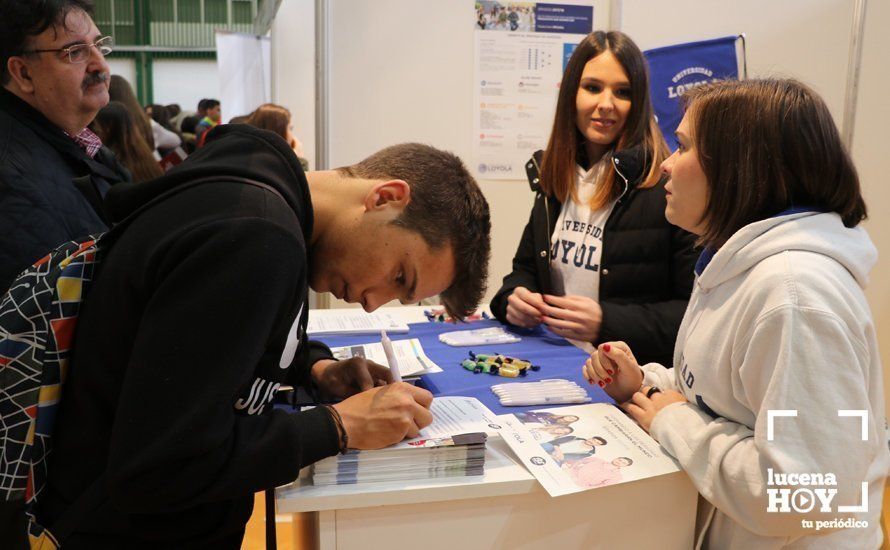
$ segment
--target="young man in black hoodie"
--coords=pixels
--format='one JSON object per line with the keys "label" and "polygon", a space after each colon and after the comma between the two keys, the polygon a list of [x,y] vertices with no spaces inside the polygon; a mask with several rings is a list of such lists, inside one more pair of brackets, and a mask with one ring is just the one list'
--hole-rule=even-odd
{"label": "young man in black hoodie", "polygon": [[[388,148],[349,168],[305,174],[285,141],[273,133],[239,125],[215,128],[205,147],[159,180],[115,187],[108,195],[107,208],[117,222],[136,212],[107,253],[80,315],[73,357],[54,436],[48,484],[37,519],[50,528],[83,494],[93,495],[64,548],[239,548],[255,492],[296,479],[299,469],[346,448],[380,448],[414,435],[430,422],[431,393],[407,384],[392,384],[387,368],[362,361],[335,362],[325,345],[305,340],[309,286],[372,310],[396,298],[407,304],[438,293],[452,314],[467,314],[482,297],[489,253],[489,211],[483,195],[458,158],[424,145],[406,144]],[[324,395],[346,399],[335,405],[297,413],[270,408],[275,391],[284,383],[311,386]]]}

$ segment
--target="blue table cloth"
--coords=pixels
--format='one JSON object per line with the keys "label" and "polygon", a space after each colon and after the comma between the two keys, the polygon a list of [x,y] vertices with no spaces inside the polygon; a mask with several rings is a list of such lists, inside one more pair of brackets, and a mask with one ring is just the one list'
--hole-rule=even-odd
{"label": "blue table cloth", "polygon": [[[439,334],[456,330],[469,330],[501,325],[497,320],[485,320],[459,325],[429,322],[411,324],[409,333],[389,334],[392,341],[414,338],[419,338],[426,355],[442,368],[444,372],[423,376],[416,385],[426,388],[436,396],[471,396],[477,398],[496,414],[504,414],[553,407],[553,405],[541,405],[521,407],[503,407],[490,389],[492,385],[510,382],[528,382],[558,378],[571,380],[587,390],[593,402],[613,402],[600,388],[591,386],[583,377],[582,367],[588,355],[562,338],[540,327],[532,330],[507,327],[509,331],[523,339],[519,343],[490,346],[454,347],[441,343],[438,339]],[[530,371],[527,377],[513,378],[471,373],[460,365],[462,360],[468,358],[468,350],[478,353],[501,354],[527,360],[542,367],[537,373]],[[366,335],[326,336],[314,338],[334,347],[362,344],[379,341],[379,337]]]}

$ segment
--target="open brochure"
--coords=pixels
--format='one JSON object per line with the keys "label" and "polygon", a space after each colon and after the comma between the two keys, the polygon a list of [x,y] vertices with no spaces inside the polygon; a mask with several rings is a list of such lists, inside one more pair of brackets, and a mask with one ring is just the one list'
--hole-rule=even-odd
{"label": "open brochure", "polygon": [[545,409],[498,417],[499,432],[525,467],[534,475],[551,496],[559,496],[599,487],[651,477],[679,471],[678,465],[656,442],[618,408],[609,404],[593,404]]}
{"label": "open brochure", "polygon": [[433,423],[421,431],[419,437],[403,441],[384,449],[368,451],[349,450],[346,454],[327,458],[314,464],[311,471],[313,485],[336,485],[445,477],[482,475],[484,471],[486,441],[488,432],[494,433],[495,417],[483,404],[474,398],[464,397],[439,397],[432,402]]}
{"label": "open brochure", "polygon": [[[433,373],[442,372],[441,368],[426,355],[419,340],[415,338],[404,340],[392,340],[393,349],[399,364],[399,370],[402,378],[416,378],[420,376]],[[387,367],[388,363],[382,344],[379,342],[332,348],[332,353],[336,359],[342,360],[354,357],[362,357]]]}
{"label": "open brochure", "polygon": [[380,334],[382,329],[390,333],[404,333],[409,331],[408,324],[397,321],[392,315],[385,313],[367,313],[360,309],[330,309],[328,310],[311,310],[309,316],[306,332],[311,336],[328,335],[359,334]]}

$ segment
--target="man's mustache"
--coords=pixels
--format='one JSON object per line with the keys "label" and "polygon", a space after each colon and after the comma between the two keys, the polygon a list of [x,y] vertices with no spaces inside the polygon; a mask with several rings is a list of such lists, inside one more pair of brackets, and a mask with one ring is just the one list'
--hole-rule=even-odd
{"label": "man's mustache", "polygon": [[108,82],[110,78],[110,74],[106,72],[97,71],[97,72],[87,74],[82,84],[82,88],[85,89],[99,83],[104,83]]}

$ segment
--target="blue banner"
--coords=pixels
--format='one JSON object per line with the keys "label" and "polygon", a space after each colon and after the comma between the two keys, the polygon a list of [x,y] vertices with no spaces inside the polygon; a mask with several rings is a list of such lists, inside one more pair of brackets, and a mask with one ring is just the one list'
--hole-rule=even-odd
{"label": "blue banner", "polygon": [[537,3],[534,9],[535,21],[534,32],[544,32],[578,34],[588,35],[593,30],[593,6]]}
{"label": "blue banner", "polygon": [[676,45],[649,50],[644,53],[648,61],[650,72],[650,92],[657,121],[672,152],[677,148],[677,142],[674,134],[683,114],[679,99],[684,91],[699,85],[716,80],[738,79],[738,63],[735,46],[737,37],[732,36],[723,38]]}
{"label": "blue banner", "polygon": [[563,55],[562,72],[565,73],[568,63],[571,57],[578,45],[573,43],[563,43]]}

